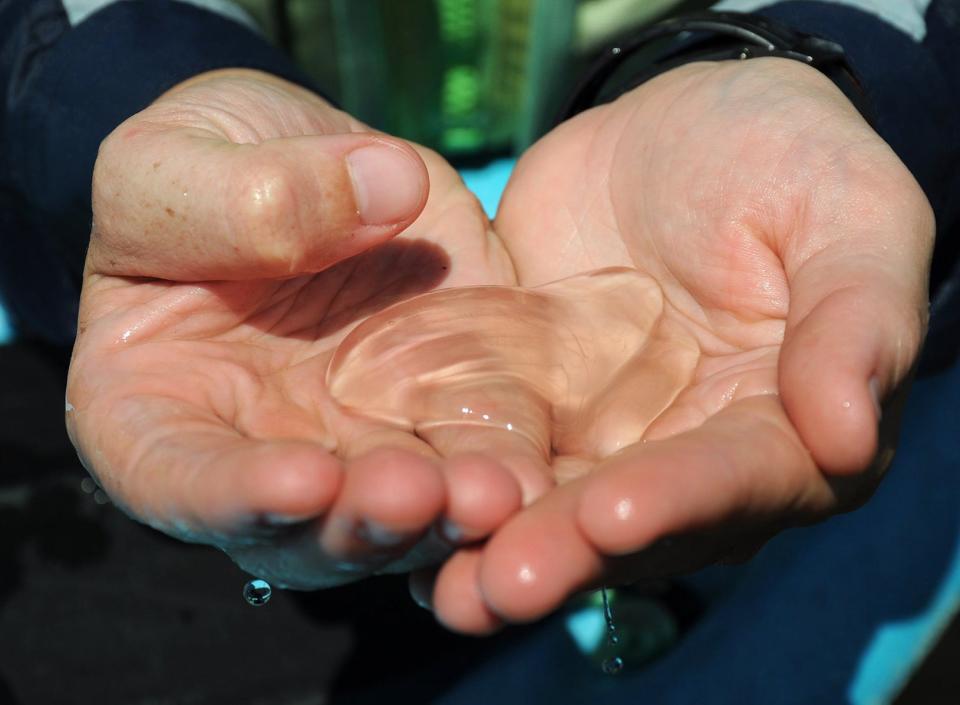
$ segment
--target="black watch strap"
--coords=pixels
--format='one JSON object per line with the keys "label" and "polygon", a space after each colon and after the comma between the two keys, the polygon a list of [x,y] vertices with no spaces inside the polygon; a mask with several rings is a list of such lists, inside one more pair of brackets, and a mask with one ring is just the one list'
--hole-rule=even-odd
{"label": "black watch strap", "polygon": [[[681,65],[697,61],[742,60],[758,57],[779,57],[800,61],[822,72],[834,82],[868,121],[872,121],[864,92],[857,78],[847,61],[843,48],[835,42],[813,35],[798,32],[779,22],[757,15],[729,12],[706,12],[683,15],[652,25],[627,41],[608,48],[591,67],[559,114],[557,122],[561,122],[601,102],[603,95],[612,100],[659,74]],[[677,40],[618,86],[615,94],[609,95],[611,77],[631,58],[667,39]]]}

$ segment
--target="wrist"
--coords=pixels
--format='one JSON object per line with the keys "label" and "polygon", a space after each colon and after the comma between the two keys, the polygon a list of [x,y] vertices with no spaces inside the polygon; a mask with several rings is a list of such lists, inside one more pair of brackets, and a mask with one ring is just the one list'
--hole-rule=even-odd
{"label": "wrist", "polygon": [[175,95],[185,90],[207,83],[218,81],[251,81],[266,86],[270,86],[287,91],[294,89],[300,91],[306,91],[297,85],[275,75],[261,70],[237,67],[215,69],[199,73],[178,83],[159,96],[154,102],[158,102]]}
{"label": "wrist", "polygon": [[838,131],[841,125],[855,127],[857,131],[868,126],[856,108],[828,78],[814,68],[793,60],[776,57],[765,57],[748,61],[728,60],[699,61],[678,65],[633,88],[622,97],[630,100],[651,101],[664,108],[687,93],[698,95],[697,108],[703,116],[713,113],[720,119],[731,109],[744,118],[765,115],[770,119],[782,120],[782,126],[803,124],[805,119],[818,120],[826,113],[833,115]]}
{"label": "wrist", "polygon": [[[560,114],[558,122],[569,118],[581,111],[624,94],[659,75],[692,63],[733,61],[747,64],[761,59],[779,59],[814,69],[833,83],[868,120],[870,112],[858,80],[846,60],[843,49],[839,44],[815,35],[798,32],[785,25],[765,17],[736,13],[707,12],[675,17],[647,28],[623,44],[611,47],[594,64]],[[629,64],[640,57],[641,63]]]}
{"label": "wrist", "polygon": [[747,61],[731,59],[714,62],[720,77],[738,88],[745,97],[753,93],[758,93],[757,99],[772,102],[788,98],[795,99],[801,98],[829,104],[855,115],[862,124],[862,113],[826,74],[808,64],[791,59],[776,57],[763,57]]}

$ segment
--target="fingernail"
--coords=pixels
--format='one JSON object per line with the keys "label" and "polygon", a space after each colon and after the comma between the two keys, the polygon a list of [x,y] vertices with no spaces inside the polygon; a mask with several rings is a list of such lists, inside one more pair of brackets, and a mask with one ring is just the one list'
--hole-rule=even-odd
{"label": "fingernail", "polygon": [[405,540],[404,536],[372,520],[363,520],[357,526],[355,530],[357,536],[363,540],[378,546],[385,546],[383,547],[395,546],[401,543]]}
{"label": "fingernail", "polygon": [[428,611],[432,610],[431,600],[432,584],[424,582],[418,579],[413,579],[409,584],[409,592],[414,602],[420,607]]}
{"label": "fingernail", "polygon": [[875,376],[868,381],[868,387],[874,404],[878,423],[882,418],[882,408],[880,398],[879,379]]}
{"label": "fingernail", "polygon": [[425,185],[423,170],[414,158],[399,148],[381,143],[360,148],[348,154],[346,159],[354,190],[358,212],[363,223],[370,225],[392,224],[410,217],[420,202]]}
{"label": "fingernail", "polygon": [[284,527],[302,523],[312,518],[310,515],[291,515],[269,512],[261,515],[261,522],[267,526]]}
{"label": "fingernail", "polygon": [[464,532],[458,525],[448,520],[444,520],[441,525],[440,532],[445,540],[453,544],[457,544],[464,538]]}

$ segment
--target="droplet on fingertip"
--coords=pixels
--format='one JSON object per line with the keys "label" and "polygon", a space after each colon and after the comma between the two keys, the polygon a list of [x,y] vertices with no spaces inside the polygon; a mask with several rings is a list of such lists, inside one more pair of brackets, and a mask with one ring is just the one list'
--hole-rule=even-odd
{"label": "droplet on fingertip", "polygon": [[517,574],[517,576],[521,583],[530,584],[536,580],[536,574],[532,567],[525,565],[520,568]]}
{"label": "droplet on fingertip", "polygon": [[445,540],[453,544],[458,544],[464,539],[464,531],[455,523],[449,520],[443,520],[441,527],[441,533]]}
{"label": "droplet on fingertip", "polygon": [[262,514],[261,519],[262,523],[267,526],[281,528],[303,523],[312,517],[304,515],[291,515],[269,512]]}
{"label": "droplet on fingertip", "polygon": [[417,606],[427,611],[431,611],[431,605],[429,600],[417,591],[411,589],[410,593],[413,600]]}
{"label": "droplet on fingertip", "polygon": [[373,544],[377,546],[390,547],[397,546],[405,541],[405,536],[373,520],[366,519],[360,522],[355,529],[355,534],[362,540]]}
{"label": "droplet on fingertip", "polygon": [[614,512],[617,518],[622,521],[628,520],[633,515],[633,504],[631,500],[627,498],[623,498],[617,502],[614,508]]}

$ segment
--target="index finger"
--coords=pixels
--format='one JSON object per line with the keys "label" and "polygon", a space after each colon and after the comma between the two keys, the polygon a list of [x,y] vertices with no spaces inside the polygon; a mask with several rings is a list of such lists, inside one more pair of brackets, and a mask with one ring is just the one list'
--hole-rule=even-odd
{"label": "index finger", "polygon": [[245,436],[210,412],[179,399],[150,395],[135,395],[109,404],[109,409],[97,407],[109,403],[94,400],[88,405],[68,412],[68,424],[78,449],[115,503],[136,518],[182,540],[218,545],[261,532],[263,521],[279,516],[284,523],[320,515],[332,505],[340,489],[342,470],[339,461],[319,444],[305,440],[257,439]]}
{"label": "index finger", "polygon": [[636,554],[664,537],[699,532],[713,528],[728,528],[730,524],[768,526],[773,516],[785,524],[802,523],[835,507],[833,491],[801,443],[776,395],[763,395],[734,402],[696,428],[667,439],[638,444],[602,463],[589,475],[555,489],[512,519],[494,535],[483,552],[479,574],[479,591],[491,611],[510,621],[528,621],[544,616],[576,592],[602,582],[611,558]]}

